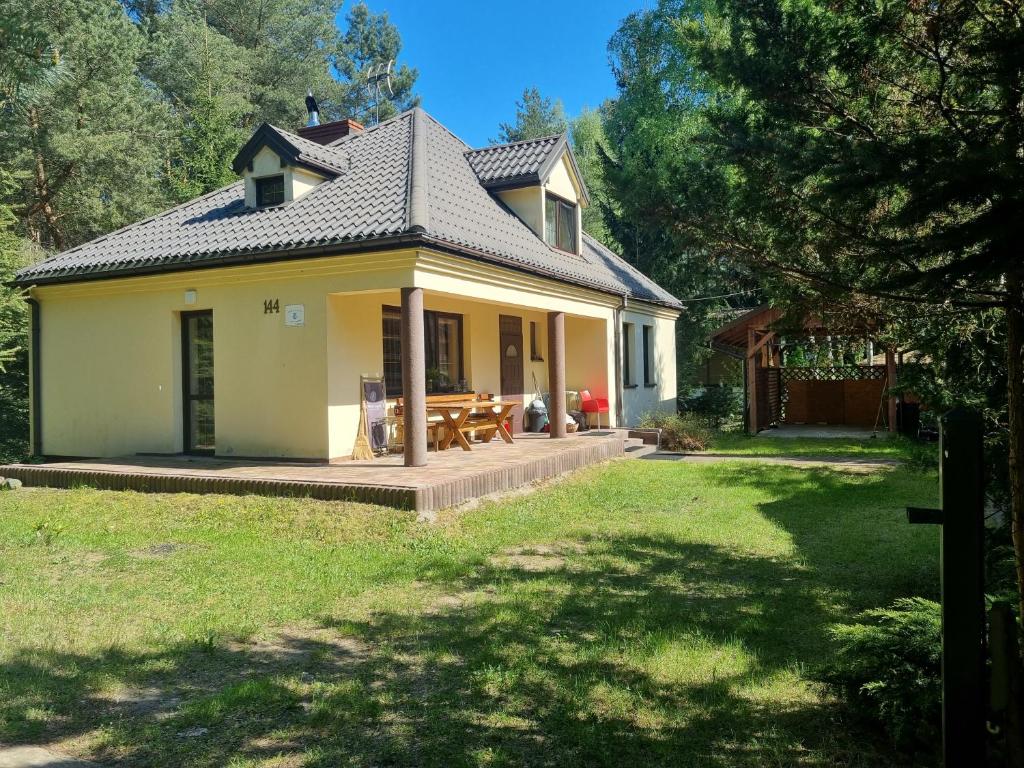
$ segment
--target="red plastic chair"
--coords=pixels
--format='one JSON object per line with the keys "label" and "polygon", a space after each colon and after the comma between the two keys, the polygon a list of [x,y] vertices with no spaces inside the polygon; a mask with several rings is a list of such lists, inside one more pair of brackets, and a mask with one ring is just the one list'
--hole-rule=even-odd
{"label": "red plastic chair", "polygon": [[609,414],[609,401],[605,398],[593,398],[589,391],[585,389],[579,392],[582,411],[586,414],[592,413],[597,414],[597,428],[601,430],[601,413]]}

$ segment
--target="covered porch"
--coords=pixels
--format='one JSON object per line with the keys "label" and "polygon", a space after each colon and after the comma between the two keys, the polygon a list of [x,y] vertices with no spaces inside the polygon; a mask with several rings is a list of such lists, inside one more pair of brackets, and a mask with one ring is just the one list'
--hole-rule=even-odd
{"label": "covered porch", "polygon": [[[524,407],[538,395],[545,395],[552,429],[542,439],[566,438],[567,394],[587,390],[594,397],[608,400],[610,412],[602,415],[602,426],[615,426],[617,340],[612,301],[597,302],[561,292],[539,292],[536,285],[490,287],[477,280],[464,287],[455,275],[425,280],[417,273],[417,286],[327,295],[327,339],[329,456],[340,460],[352,455],[360,418],[360,376],[383,376],[394,451],[397,446],[404,466],[421,468],[435,461],[437,401],[492,399],[512,406],[509,418],[513,445],[497,441],[487,449],[498,452],[511,449],[524,432]],[[456,448],[444,461],[458,461],[460,441],[439,441]]]}

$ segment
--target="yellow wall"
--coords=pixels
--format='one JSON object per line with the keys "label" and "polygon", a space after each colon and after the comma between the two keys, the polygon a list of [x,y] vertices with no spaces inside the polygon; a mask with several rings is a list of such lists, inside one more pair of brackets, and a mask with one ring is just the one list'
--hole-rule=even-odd
{"label": "yellow wall", "polygon": [[[47,455],[112,456],[142,452],[173,453],[182,450],[180,312],[212,308],[214,331],[216,437],[217,455],[337,459],[351,454],[358,419],[360,374],[382,373],[382,306],[400,304],[399,286],[424,287],[426,308],[464,315],[464,376],[475,391],[500,392],[499,314],[523,317],[525,369],[524,402],[532,398],[534,373],[540,389],[547,390],[547,312],[566,312],[568,389],[590,388],[594,395],[608,397],[615,412],[614,319],[617,297],[434,252],[397,251],[375,254],[340,256],[35,288],[41,311],[42,448]],[[655,395],[664,401],[674,398],[675,372],[671,322],[658,318],[659,382]],[[304,306],[304,326],[285,326],[285,307],[294,303]],[[536,322],[542,362],[530,362],[529,322]],[[279,313],[264,313],[265,300],[277,301]],[[186,304],[186,291],[196,291],[197,303]],[[627,415],[635,411],[626,396]]]}
{"label": "yellow wall", "polygon": [[562,159],[553,167],[546,183],[545,188],[555,194],[566,199],[574,202],[578,201],[579,196],[578,191],[572,179],[572,175],[564,155]]}
{"label": "yellow wall", "polygon": [[[199,271],[171,275],[36,288],[41,314],[42,451],[50,455],[112,456],[143,452],[171,453],[182,450],[180,319],[181,311],[212,309],[214,330],[216,437],[218,455],[323,458],[328,456],[327,384],[327,294],[344,288],[362,290],[412,283],[413,251]],[[306,323],[300,327],[284,326],[285,306],[303,304]],[[278,314],[264,314],[264,300],[277,300]],[[196,304],[185,304],[187,290],[196,290]]]}
{"label": "yellow wall", "polygon": [[611,321],[607,319],[600,320],[568,316],[565,323],[566,339],[566,389],[572,391],[589,390],[593,397],[607,398],[610,403],[610,415],[601,415],[602,426],[609,426],[615,420],[615,369],[611,364],[614,360],[614,338]]}
{"label": "yellow wall", "polygon": [[496,194],[512,211],[522,221],[539,237],[543,238],[544,216],[544,201],[543,190],[539,187],[526,187],[501,191]]}

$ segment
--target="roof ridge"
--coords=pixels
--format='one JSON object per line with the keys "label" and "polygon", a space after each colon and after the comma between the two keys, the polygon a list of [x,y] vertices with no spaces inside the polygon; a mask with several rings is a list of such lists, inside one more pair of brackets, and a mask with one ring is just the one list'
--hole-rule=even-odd
{"label": "roof ridge", "polygon": [[445,125],[439,120],[428,112],[417,106],[425,117],[426,117],[435,124],[435,125],[443,130],[455,140],[468,149],[471,149],[470,145],[453,132],[452,130]]}
{"label": "roof ridge", "polygon": [[568,136],[568,130],[557,133],[531,139],[525,139],[512,142],[508,142],[491,145],[487,147],[477,148],[470,148],[470,152],[484,152],[492,150],[496,150],[524,144],[537,143],[554,139],[556,140],[564,136]]}
{"label": "roof ridge", "polygon": [[408,221],[408,232],[425,232],[429,229],[428,182],[426,163],[427,140],[426,133],[425,112],[419,107],[413,107],[410,143]]}

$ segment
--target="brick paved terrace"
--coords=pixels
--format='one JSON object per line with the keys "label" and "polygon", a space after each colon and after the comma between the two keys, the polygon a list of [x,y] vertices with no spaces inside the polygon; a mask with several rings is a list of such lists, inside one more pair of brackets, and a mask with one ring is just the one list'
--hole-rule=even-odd
{"label": "brick paved terrace", "polygon": [[429,453],[427,467],[404,468],[401,454],[365,461],[348,461],[332,464],[247,460],[190,456],[133,456],[111,459],[87,459],[39,464],[16,464],[0,466],[0,477],[18,478],[27,486],[62,487],[88,486],[101,489],[164,492],[252,494],[272,496],[302,496],[320,499],[362,501],[424,512],[462,504],[484,496],[509,491],[624,454],[625,432],[609,430],[585,432],[554,441],[546,435],[520,434],[512,445],[497,440],[487,444],[474,443],[472,452],[455,449]]}

